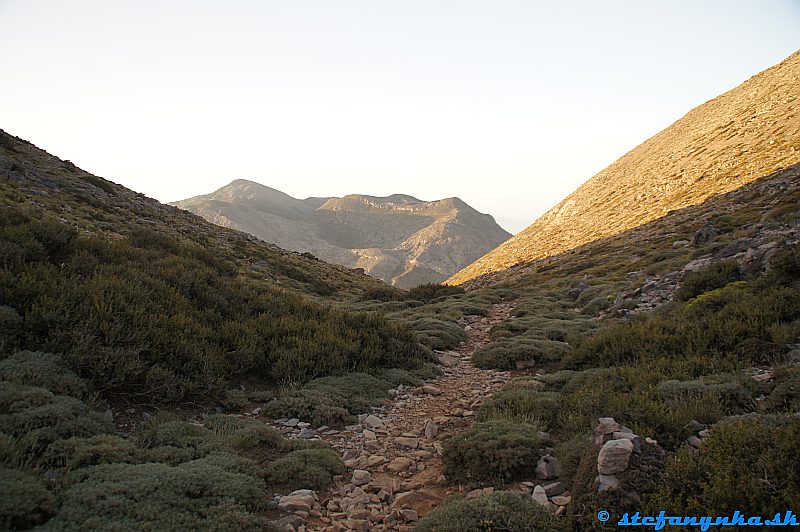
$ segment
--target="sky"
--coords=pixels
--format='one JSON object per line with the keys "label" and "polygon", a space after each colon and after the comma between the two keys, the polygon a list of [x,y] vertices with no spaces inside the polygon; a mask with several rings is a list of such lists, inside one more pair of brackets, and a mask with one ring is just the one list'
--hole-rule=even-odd
{"label": "sky", "polygon": [[427,200],[456,196],[515,230],[524,227],[604,167],[697,106],[785,58],[800,46],[800,0],[718,0],[541,2],[532,0],[225,0],[0,0],[0,127],[94,173],[165,202],[210,192],[235,179],[250,179],[298,197],[405,193]]}

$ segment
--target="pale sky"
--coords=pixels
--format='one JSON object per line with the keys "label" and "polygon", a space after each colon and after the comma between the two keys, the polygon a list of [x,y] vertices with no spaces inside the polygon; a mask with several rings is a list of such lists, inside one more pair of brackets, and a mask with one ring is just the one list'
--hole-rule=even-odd
{"label": "pale sky", "polygon": [[688,111],[785,58],[800,47],[800,2],[793,0],[722,0],[537,2],[532,0],[360,0],[207,1],[195,0],[0,0],[0,127],[89,171],[165,202],[209,192],[239,178],[254,180],[297,197],[405,193],[427,200],[458,196],[482,212],[528,223],[611,162]]}

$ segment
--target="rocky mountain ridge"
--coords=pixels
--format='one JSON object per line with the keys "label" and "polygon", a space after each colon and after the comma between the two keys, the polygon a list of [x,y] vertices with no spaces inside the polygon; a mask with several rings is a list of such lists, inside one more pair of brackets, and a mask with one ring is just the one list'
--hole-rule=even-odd
{"label": "rocky mountain ridge", "polygon": [[348,195],[341,198],[310,198],[299,200],[272,188],[245,180],[236,180],[210,194],[176,202],[172,204],[199,215],[212,223],[241,230],[284,248],[309,253],[331,262],[360,270],[402,288],[443,280],[508,238],[510,234],[500,227],[490,215],[480,213],[458,198],[450,198],[434,201],[423,201],[408,195],[396,194],[386,197]]}

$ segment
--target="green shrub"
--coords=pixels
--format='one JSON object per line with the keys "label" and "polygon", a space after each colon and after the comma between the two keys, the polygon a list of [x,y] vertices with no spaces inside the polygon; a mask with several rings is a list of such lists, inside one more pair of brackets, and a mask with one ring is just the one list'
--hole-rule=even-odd
{"label": "green shrub", "polygon": [[776,371],[776,385],[772,392],[767,396],[766,405],[770,410],[778,412],[800,412],[800,369],[794,367]]}
{"label": "green shrub", "polygon": [[739,279],[740,275],[740,269],[737,261],[732,259],[716,262],[707,268],[689,275],[681,283],[675,294],[679,300],[686,301],[706,292],[726,286],[726,285]]}
{"label": "green shrub", "polygon": [[57,507],[55,497],[33,476],[19,471],[7,469],[0,469],[0,529],[9,530],[29,529],[44,522],[54,513]]}
{"label": "green shrub", "polygon": [[244,409],[250,402],[248,394],[240,389],[230,389],[223,394],[222,405],[228,410],[238,412]]}
{"label": "green shrub", "polygon": [[[320,378],[309,382],[301,388],[288,391],[266,405],[263,411],[268,415],[276,418],[287,417],[295,417],[308,422],[315,426],[326,425],[330,427],[339,427],[355,422],[354,414],[362,413],[372,406],[381,404],[387,397],[387,391],[396,384],[364,373],[353,373],[341,376]],[[395,374],[389,375],[396,378],[402,376]]]}
{"label": "green shrub", "polygon": [[175,467],[158,463],[132,464],[105,464],[74,471],[67,476],[67,486],[62,495],[63,502],[60,511],[48,524],[48,528],[56,530],[95,529],[129,529],[174,530],[209,529],[234,530],[239,529],[256,530],[267,525],[264,519],[251,513],[260,509],[265,499],[263,480],[225,468],[206,460],[196,460]]}
{"label": "green shrub", "polygon": [[507,482],[531,477],[541,456],[539,428],[531,425],[500,421],[480,422],[462,433],[447,440],[444,446],[443,455],[446,476],[451,483],[503,484]]}
{"label": "green shrub", "polygon": [[79,397],[86,391],[85,383],[73,372],[66,368],[60,356],[48,353],[25,351],[20,351],[0,362],[0,380],[8,381],[16,383],[46,388],[55,394]]}
{"label": "green shrub", "polygon": [[72,438],[56,441],[48,447],[42,461],[51,467],[63,467],[70,470],[101,464],[122,463],[136,463],[140,461],[142,454],[134,442],[109,434],[103,434],[85,438]]}
{"label": "green shrub", "polygon": [[710,402],[716,402],[729,414],[742,413],[747,410],[752,410],[754,400],[759,388],[755,381],[743,375],[719,374],[688,381],[668,380],[658,384],[657,389],[658,394],[672,408],[676,408],[692,399],[704,399]]}
{"label": "green shrub", "polygon": [[579,372],[572,370],[560,370],[553,373],[537,376],[536,380],[544,384],[546,388],[556,390],[554,391],[559,391],[565,387]]}
{"label": "green shrub", "polygon": [[515,336],[508,338],[504,338],[480,348],[473,354],[472,361],[478,367],[486,369],[516,369],[516,361],[534,360],[539,363],[552,362],[560,360],[562,356],[570,351],[569,345],[564,342],[551,340],[544,338],[533,338],[521,336]]}
{"label": "green shrub", "polygon": [[98,412],[93,412],[81,401],[73,397],[57,396],[42,388],[4,382],[0,382],[0,431],[16,440],[15,444],[18,455],[32,460],[42,454],[50,444],[58,440],[74,437],[87,437],[110,432],[113,428],[108,419]]}
{"label": "green shrub", "polygon": [[323,393],[309,391],[301,389],[287,393],[277,398],[266,405],[263,411],[265,414],[274,418],[294,417],[310,423],[314,426],[326,425],[330,427],[338,428],[354,423],[355,417],[343,405],[346,401],[340,396],[328,396]]}
{"label": "green shrub", "polygon": [[500,491],[487,496],[469,500],[459,498],[451,500],[435,510],[418,523],[414,530],[416,532],[459,532],[511,530],[516,531],[541,531],[554,532],[570,530],[569,522],[555,517],[532,499],[530,495],[518,492]]}
{"label": "green shrub", "polygon": [[440,316],[423,315],[411,319],[405,320],[409,327],[416,332],[422,344],[431,349],[443,350],[452,349],[458,346],[461,342],[466,341],[468,337],[462,326],[458,324],[456,320]]}
{"label": "green shrub", "polygon": [[521,387],[516,387],[512,384],[496,393],[486,402],[481,407],[479,413],[479,421],[490,421],[497,420],[521,423],[527,423],[541,427],[545,431],[555,423],[561,404],[561,395],[554,392],[543,392]]}
{"label": "green shrub", "polygon": [[613,305],[613,301],[605,297],[591,299],[587,304],[581,307],[581,312],[589,316],[596,316],[608,309]]}
{"label": "green shrub", "polygon": [[138,443],[146,450],[145,455],[150,461],[163,462],[175,465],[201,458],[224,448],[223,441],[215,433],[200,425],[183,421],[171,420],[165,421],[159,418],[155,418],[142,427],[137,435]]}
{"label": "green shrub", "polygon": [[647,505],[653,510],[658,509],[692,515],[726,515],[738,510],[751,515],[770,515],[800,506],[800,471],[797,466],[800,461],[800,419],[792,416],[766,416],[751,414],[720,422],[711,428],[711,432],[697,451],[685,448],[669,458],[662,488]]}
{"label": "green shrub", "polygon": [[10,306],[4,305],[0,305],[0,332],[0,357],[6,356],[7,352],[18,344],[19,337],[23,327],[23,320],[17,310]]}
{"label": "green shrub", "polygon": [[779,250],[770,260],[770,269],[760,282],[766,286],[788,286],[797,283],[800,279],[800,246],[794,245]]}
{"label": "green shrub", "polygon": [[287,440],[281,436],[278,431],[261,423],[257,423],[249,426],[245,426],[235,431],[226,438],[226,443],[235,449],[245,452],[258,452],[268,450],[281,449],[287,444]]}
{"label": "green shrub", "polygon": [[619,367],[617,368],[601,368],[579,372],[562,389],[562,400],[556,432],[570,436],[583,433],[596,426],[598,417],[611,417],[632,429],[635,433],[655,438],[663,445],[670,447],[679,445],[686,436],[681,431],[688,420],[679,420],[668,406],[654,394],[655,386],[664,377],[646,367]]}
{"label": "green shrub", "polygon": [[305,449],[291,452],[285,456],[269,464],[266,469],[266,478],[269,483],[280,486],[288,490],[307,489],[319,490],[327,488],[333,481],[333,476],[343,474],[346,469],[339,456],[330,449]]}
{"label": "green shrub", "polygon": [[423,301],[428,302],[438,298],[443,297],[464,294],[465,292],[463,288],[459,286],[453,286],[431,283],[429,284],[419,285],[410,289],[407,296],[408,299]]}

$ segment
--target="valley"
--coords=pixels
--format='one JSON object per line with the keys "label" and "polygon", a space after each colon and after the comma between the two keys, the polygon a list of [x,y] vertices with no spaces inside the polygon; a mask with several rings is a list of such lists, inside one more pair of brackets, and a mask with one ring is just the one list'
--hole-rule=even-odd
{"label": "valley", "polygon": [[[800,507],[800,133],[797,111],[800,52],[702,106],[612,164],[515,238],[456,198],[426,203],[409,196],[296,199],[253,182],[237,181],[207,197],[170,207],[82,169],[0,130],[0,493],[0,529],[238,530],[343,531],[589,530],[603,528],[597,512],[609,511],[612,526],[624,513],[769,516]],[[453,240],[467,242],[460,253],[436,248]],[[489,253],[456,272],[478,246]],[[425,256],[432,262],[416,271],[408,265]],[[347,251],[352,263],[325,256]]]}

